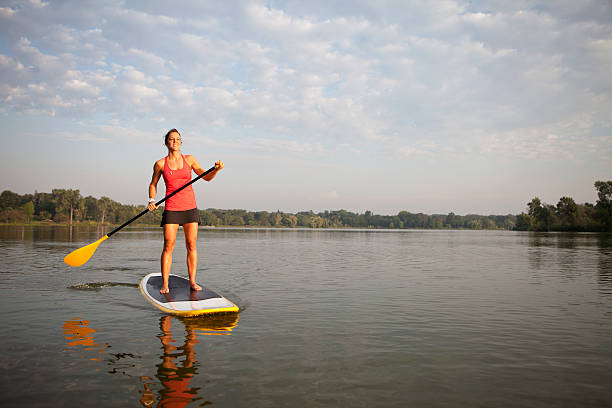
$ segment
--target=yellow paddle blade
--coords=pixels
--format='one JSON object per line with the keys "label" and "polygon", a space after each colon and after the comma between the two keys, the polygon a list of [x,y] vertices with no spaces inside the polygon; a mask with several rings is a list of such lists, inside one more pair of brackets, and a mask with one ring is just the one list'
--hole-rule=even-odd
{"label": "yellow paddle blade", "polygon": [[99,244],[108,238],[108,235],[105,235],[97,241],[86,246],[78,249],[74,251],[69,254],[64,258],[64,262],[69,265],[74,267],[78,267],[84,264],[89,260],[96,250]]}

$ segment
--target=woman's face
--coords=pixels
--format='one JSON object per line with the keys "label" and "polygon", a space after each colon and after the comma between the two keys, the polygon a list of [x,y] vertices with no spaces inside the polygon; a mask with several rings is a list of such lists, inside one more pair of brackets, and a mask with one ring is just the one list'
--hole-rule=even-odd
{"label": "woman's face", "polygon": [[181,135],[176,132],[172,132],[168,137],[167,142],[166,144],[169,150],[176,150],[176,151],[180,150],[181,142]]}

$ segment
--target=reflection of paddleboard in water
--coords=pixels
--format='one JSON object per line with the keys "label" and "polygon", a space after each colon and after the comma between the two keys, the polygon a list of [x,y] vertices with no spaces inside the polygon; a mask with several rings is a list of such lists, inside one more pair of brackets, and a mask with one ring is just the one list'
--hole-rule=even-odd
{"label": "reflection of paddleboard in water", "polygon": [[240,308],[227,299],[206,287],[201,291],[192,291],[188,279],[176,275],[170,274],[168,285],[170,293],[166,294],[159,294],[162,284],[162,278],[160,273],[153,273],[144,277],[141,281],[139,286],[140,290],[144,297],[156,307],[165,312],[170,314],[182,316],[192,316],[216,313],[238,312]]}

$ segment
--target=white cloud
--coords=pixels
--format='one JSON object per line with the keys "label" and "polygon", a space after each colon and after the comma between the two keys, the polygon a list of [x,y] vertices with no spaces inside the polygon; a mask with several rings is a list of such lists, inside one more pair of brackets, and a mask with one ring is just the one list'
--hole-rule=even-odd
{"label": "white cloud", "polygon": [[9,18],[15,15],[16,14],[16,10],[6,7],[0,7],[0,18]]}
{"label": "white cloud", "polygon": [[29,2],[33,7],[38,8],[43,8],[47,6],[50,4],[41,0],[29,0]]}
{"label": "white cloud", "polygon": [[171,29],[179,24],[179,19],[164,15],[154,14],[132,9],[118,8],[108,8],[106,10],[109,18],[115,17],[118,23],[136,27],[163,30]]}
{"label": "white cloud", "polygon": [[96,96],[100,94],[101,90],[99,88],[79,79],[72,79],[67,81],[66,81],[64,85],[64,89],[77,93],[84,95]]}
{"label": "white cloud", "polygon": [[261,4],[252,3],[246,6],[247,15],[255,25],[267,31],[276,31],[284,34],[289,31],[296,33],[306,33],[310,31],[314,28],[314,24],[306,19],[297,17],[293,17],[286,14],[281,10],[269,8]]}
{"label": "white cloud", "polygon": [[25,67],[22,63],[12,58],[2,54],[0,54],[0,69],[7,71],[11,71],[13,72],[8,72],[4,75],[10,75],[10,73],[15,74],[24,71]]}
{"label": "white cloud", "polygon": [[42,52],[37,48],[31,44],[31,42],[28,38],[22,37],[17,44],[18,57],[21,62],[30,68],[35,72],[39,73],[38,78],[42,78],[47,79],[52,76],[60,75],[67,69],[73,65],[70,58],[60,58],[60,56],[46,54]]}
{"label": "white cloud", "polygon": [[163,58],[149,51],[142,50],[135,48],[130,48],[127,52],[128,55],[134,56],[142,61],[145,66],[149,69],[164,70],[168,67],[173,67],[174,63]]}
{"label": "white cloud", "polygon": [[[354,1],[351,6],[323,1],[299,2],[290,0],[268,3],[258,1],[236,4],[186,2],[169,9],[151,1],[129,6],[120,0],[102,5],[70,0],[47,7],[40,1],[0,8],[0,34],[6,46],[0,55],[0,108],[5,116],[15,112],[30,115],[76,116],[90,127],[110,118],[129,123],[183,123],[193,129],[208,129],[226,138],[223,145],[273,154],[320,154],[322,147],[349,157],[377,154],[400,161],[408,157],[440,162],[469,155],[544,158],[548,160],[605,161],[612,106],[612,35],[610,6],[601,1],[559,3],[554,9],[545,3],[528,1],[470,3],[459,1]],[[86,128],[78,137],[96,143],[97,133]]]}

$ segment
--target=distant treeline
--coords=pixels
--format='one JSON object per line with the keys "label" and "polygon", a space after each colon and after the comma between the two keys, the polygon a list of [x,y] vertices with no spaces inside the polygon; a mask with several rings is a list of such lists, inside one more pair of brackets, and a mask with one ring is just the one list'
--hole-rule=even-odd
{"label": "distant treeline", "polygon": [[[199,211],[202,225],[213,226],[340,228],[431,229],[471,229],[544,230],[611,231],[610,201],[612,197],[612,182],[595,182],[600,198],[596,205],[587,204],[577,205],[571,198],[563,197],[556,206],[543,204],[536,197],[528,205],[528,214],[512,215],[468,215],[462,216],[451,213],[444,215],[429,215],[402,211],[395,215],[377,215],[369,211],[361,214],[343,210],[318,212],[306,211],[295,213],[259,211],[208,209]],[[0,193],[0,223],[29,223],[33,221],[68,224],[121,224],[143,210],[144,206],[124,205],[104,196],[98,199],[92,196],[82,197],[79,190],[63,189],[53,189],[51,193],[38,193],[21,195],[7,190]],[[163,207],[138,219],[134,224],[147,225],[159,225]]]}
{"label": "distant treeline", "polygon": [[[240,209],[208,209],[199,211],[202,225],[215,226],[286,227],[331,228],[406,228],[439,229],[445,228],[460,229],[511,229],[515,226],[516,216],[512,215],[490,216],[470,215],[462,216],[452,213],[445,215],[434,215],[418,214],[402,211],[393,216],[372,214],[371,210],[361,214],[343,210],[319,212],[305,211],[296,213],[259,211],[254,212]],[[82,197],[79,190],[63,189],[53,189],[51,193],[38,193],[21,195],[7,190],[0,193],[0,223],[29,223],[33,221],[68,224],[120,224],[142,211],[144,206],[124,205],[104,196],[98,199],[92,196]],[[163,207],[142,217],[133,224],[147,225],[160,224]]]}
{"label": "distant treeline", "polygon": [[[65,189],[53,189],[51,193],[39,193],[20,195],[11,191],[5,190],[0,195],[0,222],[9,223],[29,223],[33,221],[42,221],[66,224],[80,223],[101,224],[120,224],[142,211],[144,206],[125,205],[112,200],[107,197],[95,198],[91,196],[82,197],[79,190]],[[142,217],[136,223],[146,224],[154,222],[151,217],[157,215],[153,213]]]}
{"label": "distant treeline", "polygon": [[570,197],[561,197],[556,206],[543,203],[538,197],[533,198],[527,205],[528,212],[517,215],[515,230],[544,231],[573,231],[612,232],[612,181],[596,181],[594,185],[598,195],[598,200],[595,205],[588,203],[578,204]]}

